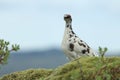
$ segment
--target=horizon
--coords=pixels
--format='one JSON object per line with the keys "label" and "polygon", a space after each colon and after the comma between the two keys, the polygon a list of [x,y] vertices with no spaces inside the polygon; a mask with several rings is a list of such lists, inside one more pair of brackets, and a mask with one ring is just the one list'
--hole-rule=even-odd
{"label": "horizon", "polygon": [[[29,54],[29,53],[32,54],[37,53],[35,52],[39,53],[43,52],[44,54],[44,52],[53,51],[58,51],[59,52],[60,51],[65,57],[65,55],[62,49],[61,49],[57,47],[58,48],[54,47],[52,47],[50,48],[39,49],[39,48],[34,49],[36,48],[32,49],[26,49],[20,50],[16,52],[12,52],[11,56],[13,54],[17,54],[15,55],[20,54],[21,54],[25,53],[26,55],[26,53]],[[118,55],[119,56],[120,55],[120,51],[110,51],[108,50],[105,55],[109,55],[114,56]],[[99,56],[99,54],[98,50],[93,50],[98,54]]]}

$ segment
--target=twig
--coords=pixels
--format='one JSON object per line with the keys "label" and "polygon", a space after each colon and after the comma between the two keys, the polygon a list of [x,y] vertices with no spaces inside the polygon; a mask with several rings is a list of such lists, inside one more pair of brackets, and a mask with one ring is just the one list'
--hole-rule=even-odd
{"label": "twig", "polygon": [[78,63],[80,68],[80,72],[82,80],[85,80],[84,73],[83,72],[81,63],[78,61],[76,62]]}

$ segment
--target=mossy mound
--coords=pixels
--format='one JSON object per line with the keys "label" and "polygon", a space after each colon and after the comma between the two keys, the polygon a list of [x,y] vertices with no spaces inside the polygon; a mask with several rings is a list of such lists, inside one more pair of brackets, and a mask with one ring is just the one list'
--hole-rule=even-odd
{"label": "mossy mound", "polygon": [[53,70],[45,69],[25,70],[27,71],[16,72],[9,75],[3,76],[0,80],[120,80],[120,57],[110,57],[106,58],[90,57],[81,57],[81,58],[74,61],[72,61],[62,66],[60,66],[57,68]]}
{"label": "mossy mound", "polygon": [[30,69],[28,70],[17,72],[12,73],[8,75],[3,76],[0,80],[38,80],[38,79],[46,77],[50,75],[52,71],[53,70],[43,69]]}

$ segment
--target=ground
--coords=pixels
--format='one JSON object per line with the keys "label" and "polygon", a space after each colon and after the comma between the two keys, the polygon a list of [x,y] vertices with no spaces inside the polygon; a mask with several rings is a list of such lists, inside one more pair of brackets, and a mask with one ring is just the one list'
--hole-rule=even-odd
{"label": "ground", "polygon": [[2,77],[1,78],[0,80],[120,80],[120,57],[108,57],[104,58],[92,57],[81,57],[81,58],[70,62],[63,65],[59,66],[55,69],[31,69],[23,71],[13,73],[6,75]]}

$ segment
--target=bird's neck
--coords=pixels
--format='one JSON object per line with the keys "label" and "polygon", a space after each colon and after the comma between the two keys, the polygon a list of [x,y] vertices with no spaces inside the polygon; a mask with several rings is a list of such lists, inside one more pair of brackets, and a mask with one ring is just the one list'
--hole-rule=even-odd
{"label": "bird's neck", "polygon": [[65,27],[67,29],[65,30],[72,31],[72,23],[66,23]]}
{"label": "bird's neck", "polygon": [[70,38],[75,37],[77,35],[73,32],[72,28],[72,24],[71,23],[67,23],[66,22],[65,27],[64,35],[62,43],[65,44],[66,44],[66,43],[69,39]]}
{"label": "bird's neck", "polygon": [[69,37],[74,36],[76,35],[72,29],[72,23],[66,23],[65,28],[65,36],[71,36]]}

